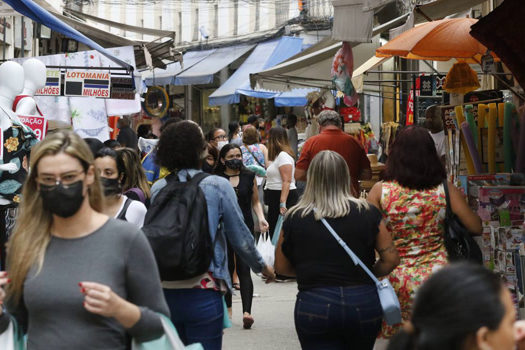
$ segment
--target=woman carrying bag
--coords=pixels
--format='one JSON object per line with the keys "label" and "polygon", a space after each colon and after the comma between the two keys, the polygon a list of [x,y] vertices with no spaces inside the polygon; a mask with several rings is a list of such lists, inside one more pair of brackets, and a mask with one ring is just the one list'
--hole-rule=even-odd
{"label": "woman carrying bag", "polygon": [[[245,224],[253,233],[254,227],[254,222],[252,214],[252,208],[256,215],[259,223],[259,231],[264,232],[268,230],[268,224],[265,219],[262,207],[259,201],[255,174],[243,166],[241,149],[238,145],[231,143],[223,147],[220,152],[218,164],[216,170],[216,174],[228,179],[236,193],[239,206],[243,214]],[[243,312],[243,328],[250,329],[254,321],[251,310],[253,295],[253,283],[251,277],[249,266],[228,246],[228,262],[230,275],[232,275],[235,268],[240,281],[240,290]],[[232,294],[228,293],[225,297],[228,308],[232,308]]]}
{"label": "woman carrying bag", "polygon": [[267,169],[267,175],[265,189],[265,202],[268,206],[268,220],[270,237],[273,237],[279,215],[284,215],[288,208],[296,204],[298,199],[294,177],[295,167],[295,156],[288,142],[287,134],[285,129],[281,127],[275,127],[270,129],[268,143],[268,156],[270,163]]}
{"label": "woman carrying bag", "polygon": [[161,337],[164,333],[160,314],[170,316],[163,296],[157,267],[149,244],[142,232],[134,225],[101,214],[103,198],[99,177],[94,167],[93,156],[86,143],[74,132],[60,131],[49,136],[34,147],[31,154],[31,171],[25,183],[19,218],[8,248],[8,264],[9,280],[0,279],[0,300],[7,308],[0,311],[0,334],[7,329],[12,316],[27,335],[28,348],[33,350],[62,349],[128,349],[132,338],[137,342],[145,342]]}
{"label": "woman carrying bag", "polygon": [[[346,252],[322,222],[323,217],[333,229],[360,260],[377,276],[386,276],[399,262],[398,255],[378,209],[351,195],[349,170],[343,158],[334,151],[323,151],[315,156],[308,170],[305,192],[296,206],[292,207],[286,215],[280,239],[276,248],[275,267],[277,273],[297,277],[299,291],[296,302],[294,315],[296,329],[302,349],[341,349],[372,350],[375,339],[380,330],[383,313],[375,283],[360,266],[356,266]],[[375,261],[376,250],[381,258]]]}

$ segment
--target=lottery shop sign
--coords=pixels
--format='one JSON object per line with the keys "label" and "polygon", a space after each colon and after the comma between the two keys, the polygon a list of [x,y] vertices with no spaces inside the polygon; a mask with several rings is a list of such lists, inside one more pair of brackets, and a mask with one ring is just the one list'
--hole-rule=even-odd
{"label": "lottery shop sign", "polygon": [[110,97],[111,76],[109,72],[79,71],[66,71],[64,79],[65,92],[64,93],[65,96],[80,96],[85,97],[108,98]]}
{"label": "lottery shop sign", "polygon": [[61,96],[61,74],[59,70],[47,70],[46,75],[46,83],[44,87],[36,91],[35,95],[44,96]]}
{"label": "lottery shop sign", "polygon": [[18,116],[21,122],[25,125],[31,128],[35,133],[35,134],[40,142],[46,135],[47,133],[47,127],[48,125],[46,120],[45,117],[41,116]]}

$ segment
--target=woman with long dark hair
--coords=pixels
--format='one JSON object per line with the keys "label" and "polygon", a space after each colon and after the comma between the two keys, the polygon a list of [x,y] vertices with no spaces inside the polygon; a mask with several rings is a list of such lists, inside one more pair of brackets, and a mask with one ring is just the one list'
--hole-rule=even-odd
{"label": "woman with long dark hair", "polygon": [[[250,231],[254,234],[254,222],[252,214],[252,208],[257,217],[260,231],[265,232],[268,228],[268,224],[265,219],[262,207],[259,201],[256,181],[254,173],[243,166],[241,149],[238,145],[230,143],[222,148],[219,156],[219,160],[216,170],[216,174],[228,179],[236,193],[239,206],[243,214],[244,222]],[[240,282],[240,290],[243,312],[243,327],[249,330],[254,321],[251,310],[253,295],[253,283],[251,277],[249,266],[228,246],[228,257],[229,271],[232,276],[235,268]],[[232,293],[226,294],[226,302],[229,309],[232,305]]]}
{"label": "woman with long dark hair", "polygon": [[516,313],[510,292],[504,286],[499,276],[481,266],[462,263],[448,266],[433,274],[421,287],[416,294],[411,317],[400,332],[393,338],[387,350],[515,350],[517,345],[520,350],[525,349],[525,329],[523,321],[516,321]]}
{"label": "woman with long dark hair", "polygon": [[242,145],[242,138],[241,129],[238,121],[233,121],[228,124],[228,131],[229,129],[228,135],[228,139],[229,143],[233,143],[238,145]]}
{"label": "woman with long dark hair", "polygon": [[[408,321],[415,292],[424,281],[435,271],[447,263],[447,254],[444,243],[444,223],[446,203],[443,185],[446,178],[446,172],[437,153],[433,140],[426,129],[418,126],[411,126],[401,131],[392,146],[386,165],[385,181],[377,183],[370,192],[368,200],[383,211],[389,231],[393,233],[393,239],[401,257],[401,264],[390,274],[389,279],[398,295],[401,306],[403,319]],[[481,222],[478,216],[471,210],[460,192],[452,183],[447,182],[452,210],[471,233],[481,233]],[[381,337],[388,339],[398,330],[400,326],[390,327],[385,324]]]}
{"label": "woman with long dark hair", "polygon": [[270,236],[273,237],[274,231],[279,215],[284,215],[288,208],[296,204],[298,199],[294,177],[295,167],[295,156],[289,144],[286,130],[281,127],[275,127],[270,129],[269,136],[267,144],[268,148],[268,158],[271,163],[267,169],[267,175],[265,189],[265,202],[268,206],[268,220],[270,232]]}
{"label": "woman with long dark hair", "polygon": [[145,205],[140,201],[130,198],[123,194],[123,185],[124,181],[128,175],[123,158],[115,150],[105,147],[98,151],[95,157],[95,167],[99,174],[104,190],[105,200],[102,212],[106,215],[133,223],[139,227],[143,226],[144,221],[147,210]]}
{"label": "woman with long dark hair", "polygon": [[[294,316],[296,329],[303,350],[335,349],[371,350],[381,327],[382,311],[376,287],[371,279],[360,266],[356,266],[344,250],[321,222],[322,218],[326,219],[341,238],[376,276],[386,276],[399,262],[399,257],[379,210],[362,199],[352,197],[349,171],[345,161],[338,153],[331,151],[322,151],[314,157],[308,169],[306,189],[296,206],[292,207],[286,215],[281,236],[276,248],[275,267],[277,273],[289,276],[297,276],[299,292],[297,296]],[[376,261],[375,256],[376,250],[381,258]]]}

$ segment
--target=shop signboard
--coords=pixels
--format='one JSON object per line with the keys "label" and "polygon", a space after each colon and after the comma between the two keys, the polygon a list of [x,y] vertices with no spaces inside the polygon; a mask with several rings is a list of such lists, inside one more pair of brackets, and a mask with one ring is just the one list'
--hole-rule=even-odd
{"label": "shop signboard", "polygon": [[37,138],[40,141],[46,136],[47,132],[47,122],[45,117],[41,116],[21,116],[19,115],[18,117],[23,124],[29,127],[34,131]]}
{"label": "shop signboard", "polygon": [[65,89],[64,95],[67,96],[88,97],[105,98],[109,98],[110,96],[111,77],[110,72],[103,72],[91,71],[65,71],[64,83]]}
{"label": "shop signboard", "polygon": [[433,92],[434,80],[432,76],[425,76],[423,75],[419,77],[420,81],[420,96],[433,96]]}
{"label": "shop signboard", "polygon": [[36,91],[35,95],[40,96],[61,96],[61,75],[60,70],[48,69],[46,73],[46,83],[44,87]]}

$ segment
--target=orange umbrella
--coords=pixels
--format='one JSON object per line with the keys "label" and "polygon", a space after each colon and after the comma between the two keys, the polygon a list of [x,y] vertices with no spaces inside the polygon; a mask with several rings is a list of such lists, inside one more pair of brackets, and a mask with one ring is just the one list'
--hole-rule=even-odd
{"label": "orange umbrella", "polygon": [[487,48],[470,35],[471,26],[477,22],[477,19],[467,18],[456,18],[454,19],[448,19],[438,20],[419,25],[407,31],[390,41],[385,45],[376,50],[376,57],[385,57],[398,56],[410,59],[420,59],[440,61],[446,61],[453,58],[470,63],[477,63],[481,62],[481,57],[486,53]]}

